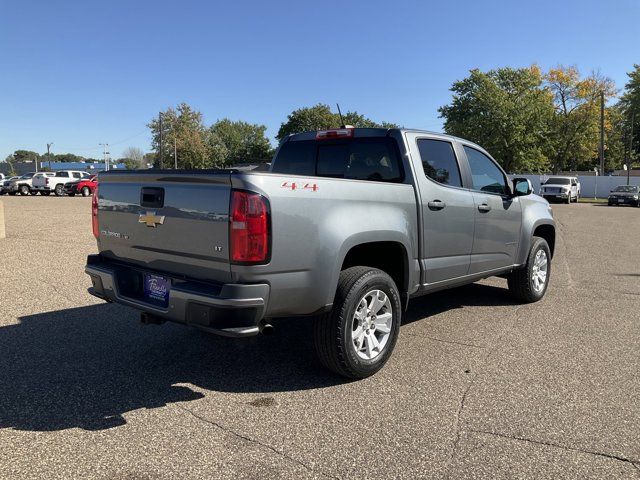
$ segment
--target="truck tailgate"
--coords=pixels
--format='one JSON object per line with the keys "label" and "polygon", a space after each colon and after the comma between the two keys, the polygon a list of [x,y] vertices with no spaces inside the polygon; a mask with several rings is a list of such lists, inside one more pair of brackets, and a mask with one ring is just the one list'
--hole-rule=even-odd
{"label": "truck tailgate", "polygon": [[100,174],[98,181],[98,219],[99,233],[98,244],[101,254],[105,257],[130,263],[171,275],[225,283],[231,279],[228,242],[229,234],[228,217],[231,187],[230,176],[228,172],[197,173],[157,171],[144,172],[111,172]]}

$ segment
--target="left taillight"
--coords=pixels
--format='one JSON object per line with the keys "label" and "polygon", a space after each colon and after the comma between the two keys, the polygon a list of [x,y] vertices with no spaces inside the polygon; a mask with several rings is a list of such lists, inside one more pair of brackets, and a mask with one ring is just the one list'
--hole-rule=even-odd
{"label": "left taillight", "polygon": [[92,224],[93,234],[96,239],[99,237],[98,213],[98,187],[97,184],[93,192],[92,203]]}
{"label": "left taillight", "polygon": [[246,264],[256,264],[265,263],[269,260],[270,252],[270,216],[268,200],[263,196],[257,193],[240,190],[232,190],[230,214],[230,259],[233,263]]}

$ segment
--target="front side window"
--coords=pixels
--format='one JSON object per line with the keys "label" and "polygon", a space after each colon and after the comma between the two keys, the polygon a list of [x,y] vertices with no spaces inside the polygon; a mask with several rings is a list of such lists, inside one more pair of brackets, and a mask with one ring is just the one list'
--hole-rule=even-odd
{"label": "front side window", "polygon": [[418,139],[417,143],[424,169],[425,175],[437,182],[446,185],[460,187],[462,186],[460,171],[455,155],[452,144],[446,141],[429,139]]}
{"label": "front side window", "polygon": [[502,195],[507,194],[506,179],[503,173],[493,161],[487,156],[478,150],[464,145],[464,148],[472,175],[473,189],[489,193],[500,194]]}
{"label": "front side window", "polygon": [[76,178],[81,178],[81,174],[78,172],[73,172],[73,177]]}

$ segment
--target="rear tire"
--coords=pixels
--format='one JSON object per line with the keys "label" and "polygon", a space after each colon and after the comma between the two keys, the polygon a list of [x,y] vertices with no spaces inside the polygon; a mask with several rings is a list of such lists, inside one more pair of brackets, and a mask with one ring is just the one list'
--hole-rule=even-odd
{"label": "rear tire", "polygon": [[[532,245],[525,266],[514,271],[508,276],[508,287],[513,297],[522,302],[527,303],[532,303],[541,300],[545,294],[549,284],[551,269],[551,256],[548,244],[542,237],[532,237]],[[541,271],[544,271],[544,281],[540,281],[542,276]]]}
{"label": "rear tire", "polygon": [[64,194],[64,187],[62,184],[58,184],[55,188],[55,195],[58,196],[63,196]]}
{"label": "rear tire", "polygon": [[75,192],[72,191],[68,193],[68,196],[73,197],[75,196]]}
{"label": "rear tire", "polygon": [[399,333],[402,312],[400,296],[397,288],[390,276],[381,270],[363,266],[349,268],[341,272],[332,310],[316,318],[314,328],[314,340],[316,353],[319,360],[326,368],[342,376],[352,379],[361,379],[373,375],[383,367],[391,355]]}

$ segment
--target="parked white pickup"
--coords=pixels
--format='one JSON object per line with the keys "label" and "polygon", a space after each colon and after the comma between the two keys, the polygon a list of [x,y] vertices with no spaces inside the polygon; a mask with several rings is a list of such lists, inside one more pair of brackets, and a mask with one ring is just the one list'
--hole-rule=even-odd
{"label": "parked white pickup", "polygon": [[91,176],[86,172],[70,170],[63,170],[61,171],[57,171],[54,176],[42,176],[33,179],[32,186],[32,190],[39,192],[43,195],[48,195],[53,191],[57,197],[64,195],[64,187],[65,183],[75,180],[78,181]]}

